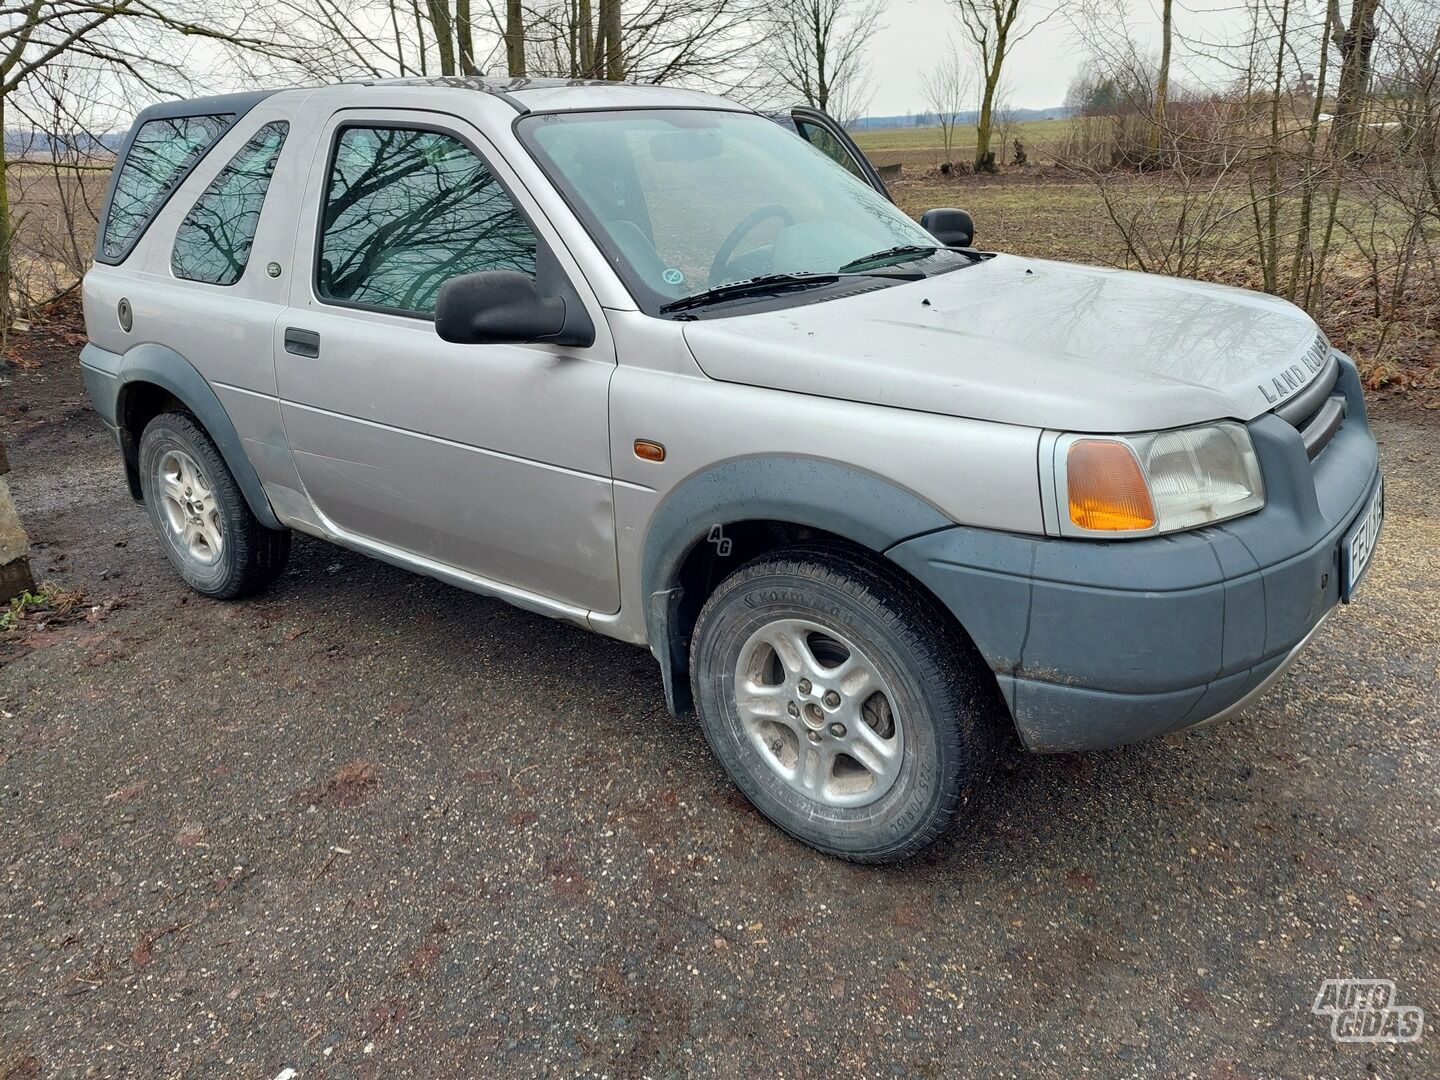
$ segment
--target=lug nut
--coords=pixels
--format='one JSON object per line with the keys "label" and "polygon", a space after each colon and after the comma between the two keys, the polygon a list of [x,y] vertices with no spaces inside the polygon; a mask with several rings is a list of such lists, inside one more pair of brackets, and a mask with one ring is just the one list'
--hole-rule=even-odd
{"label": "lug nut", "polygon": [[832,736],[836,738],[843,738],[846,734],[846,729],[843,724],[836,722],[829,725],[829,731]]}
{"label": "lug nut", "polygon": [[798,705],[794,701],[787,703],[787,711],[791,717],[798,717],[799,713]]}
{"label": "lug nut", "polygon": [[811,730],[807,734],[809,741],[812,743],[818,744],[821,740],[819,732]]}
{"label": "lug nut", "polygon": [[798,683],[798,690],[803,694],[809,694],[812,689],[812,685],[809,679],[803,678]]}
{"label": "lug nut", "polygon": [[825,693],[823,700],[826,707],[831,709],[838,708],[841,702],[840,696],[837,691],[832,690]]}

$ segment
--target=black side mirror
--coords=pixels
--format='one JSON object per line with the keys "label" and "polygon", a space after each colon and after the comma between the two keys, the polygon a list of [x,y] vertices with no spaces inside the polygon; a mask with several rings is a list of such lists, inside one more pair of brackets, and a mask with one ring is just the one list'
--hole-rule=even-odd
{"label": "black side mirror", "polygon": [[519,344],[542,343],[584,347],[594,343],[595,329],[580,299],[561,270],[543,249],[537,256],[537,270],[535,278],[517,271],[501,270],[483,271],[453,278],[443,284],[437,296],[435,316],[436,333],[444,340],[464,344]]}
{"label": "black side mirror", "polygon": [[974,240],[974,225],[970,214],[963,210],[951,208],[934,208],[925,212],[920,221],[921,226],[943,245],[950,247],[971,247]]}

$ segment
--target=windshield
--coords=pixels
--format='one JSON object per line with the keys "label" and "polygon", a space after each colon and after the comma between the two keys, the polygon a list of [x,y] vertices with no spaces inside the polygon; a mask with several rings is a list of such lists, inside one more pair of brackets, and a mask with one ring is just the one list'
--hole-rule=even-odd
{"label": "windshield", "polygon": [[789,130],[757,114],[684,109],[543,114],[525,118],[518,127],[523,139],[600,243],[643,308],[653,313],[670,303],[730,283],[767,275],[833,273],[868,255],[900,247],[934,248],[936,241],[880,194]]}

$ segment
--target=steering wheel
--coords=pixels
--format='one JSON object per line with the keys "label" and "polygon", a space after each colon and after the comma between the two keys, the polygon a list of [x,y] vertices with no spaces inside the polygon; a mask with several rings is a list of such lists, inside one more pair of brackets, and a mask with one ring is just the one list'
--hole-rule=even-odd
{"label": "steering wheel", "polygon": [[726,282],[725,274],[739,242],[759,224],[772,217],[780,218],[786,226],[793,225],[795,220],[793,215],[786,207],[776,204],[769,204],[760,207],[750,213],[736,225],[719,248],[710,268],[708,284],[713,287]]}

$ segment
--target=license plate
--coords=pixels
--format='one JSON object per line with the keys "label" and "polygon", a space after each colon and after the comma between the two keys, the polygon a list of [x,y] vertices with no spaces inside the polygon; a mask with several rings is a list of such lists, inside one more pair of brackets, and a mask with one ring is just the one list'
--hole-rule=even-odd
{"label": "license plate", "polygon": [[1383,480],[1342,542],[1341,557],[1343,570],[1341,594],[1342,601],[1349,603],[1370,562],[1381,530],[1384,510]]}

